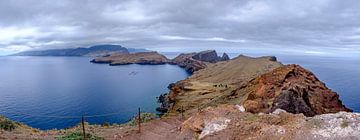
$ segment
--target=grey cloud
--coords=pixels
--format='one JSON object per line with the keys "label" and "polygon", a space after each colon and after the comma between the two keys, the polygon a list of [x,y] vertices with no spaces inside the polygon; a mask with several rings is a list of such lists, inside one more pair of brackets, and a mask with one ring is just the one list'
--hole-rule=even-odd
{"label": "grey cloud", "polygon": [[82,47],[100,43],[108,43],[121,44],[126,47],[147,48],[162,51],[187,51],[207,48],[220,50],[253,51],[275,51],[312,52],[319,52],[323,51],[329,54],[343,53],[360,54],[358,47],[360,46],[360,11],[358,7],[360,1],[354,0],[341,1],[335,0],[307,0],[303,1],[287,0],[270,1],[266,0],[200,0],[196,1],[188,0],[109,0],[105,1],[99,0],[79,0],[75,1],[69,0],[49,0],[45,1],[29,0],[2,0],[0,6],[0,51],[14,52],[29,49],[42,49],[72,47]]}

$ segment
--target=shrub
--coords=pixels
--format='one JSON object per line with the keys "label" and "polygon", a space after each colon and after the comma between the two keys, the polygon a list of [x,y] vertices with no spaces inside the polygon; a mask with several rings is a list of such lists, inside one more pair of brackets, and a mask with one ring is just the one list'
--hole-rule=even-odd
{"label": "shrub", "polygon": [[[152,113],[140,113],[140,118],[142,123],[147,122],[156,118],[156,114]],[[131,125],[132,126],[137,125],[138,123],[138,116],[136,116],[132,118],[127,124]]]}
{"label": "shrub", "polygon": [[106,122],[101,125],[103,127],[109,127],[110,125],[110,123]]}
{"label": "shrub", "polygon": [[[84,139],[83,136],[82,132],[76,131],[74,132],[72,132],[64,136],[57,138],[59,140],[82,140]],[[105,139],[100,137],[87,133],[86,132],[86,136],[87,140],[103,140]]]}
{"label": "shrub", "polygon": [[15,123],[11,121],[8,119],[4,118],[0,118],[0,129],[6,130],[7,131],[11,131],[15,129],[16,127]]}
{"label": "shrub", "polygon": [[250,114],[246,116],[245,116],[244,120],[246,121],[253,122],[258,121],[259,117],[257,114]]}

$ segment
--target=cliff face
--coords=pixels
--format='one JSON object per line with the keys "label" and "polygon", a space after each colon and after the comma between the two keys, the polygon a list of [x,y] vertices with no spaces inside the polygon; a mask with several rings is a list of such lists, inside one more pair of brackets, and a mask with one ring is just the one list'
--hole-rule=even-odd
{"label": "cliff face", "polygon": [[216,52],[217,51],[211,50],[207,50],[209,51],[204,51],[197,53],[193,56],[192,57],[193,59],[201,61],[213,63],[217,62],[221,60],[218,56]]}
{"label": "cliff face", "polygon": [[282,67],[281,67],[260,76],[248,83],[244,88],[239,90],[238,93],[243,92],[247,92],[247,98],[244,104],[245,107],[248,111],[256,113],[261,112],[271,112],[278,108],[285,110],[292,113],[302,113],[307,116],[313,116],[317,114],[334,113],[341,111],[352,111],[345,107],[339,99],[339,96],[334,92],[327,88],[314,74],[298,65],[287,65]]}
{"label": "cliff face", "polygon": [[206,68],[209,64],[214,63],[221,61],[225,61],[229,60],[229,58],[225,53],[225,56],[221,57],[218,56],[215,50],[207,50],[209,51],[204,51],[196,53],[193,53],[181,54],[172,60],[171,61],[170,63],[173,64],[177,65],[184,68],[189,72],[193,73],[193,72]]}

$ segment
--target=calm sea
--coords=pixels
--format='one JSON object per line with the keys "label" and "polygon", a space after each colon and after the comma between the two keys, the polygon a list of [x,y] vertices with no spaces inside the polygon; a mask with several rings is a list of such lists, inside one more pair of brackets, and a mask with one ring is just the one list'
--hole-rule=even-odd
{"label": "calm sea", "polygon": [[185,79],[189,74],[177,66],[173,65],[139,65],[111,66],[103,64],[93,64],[89,62],[91,58],[79,57],[0,57],[0,114],[5,116],[13,120],[21,122],[33,127],[42,129],[63,128],[74,126],[80,122],[80,118],[66,118],[69,117],[75,117],[83,115],[89,115],[106,114],[110,116],[101,116],[94,118],[86,118],[86,121],[92,124],[115,123],[123,123],[127,121],[137,113],[138,107],[145,112],[156,112],[155,107],[157,106],[156,97],[161,94],[167,92],[167,87],[170,83]]}

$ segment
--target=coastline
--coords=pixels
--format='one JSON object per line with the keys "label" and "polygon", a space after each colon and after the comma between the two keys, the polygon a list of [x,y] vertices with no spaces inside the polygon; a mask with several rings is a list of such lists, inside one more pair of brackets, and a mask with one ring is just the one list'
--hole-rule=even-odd
{"label": "coastline", "polygon": [[[166,98],[178,102],[179,95],[181,99],[189,100],[194,97],[186,98],[181,97],[185,93],[197,92],[196,95],[205,95],[207,99],[212,94],[218,96],[217,92],[227,96],[229,95],[234,96],[233,90],[243,89],[246,83],[252,82],[254,78],[278,68],[283,67],[282,63],[272,68],[268,68],[276,63],[276,57],[266,57],[252,58],[244,56],[240,56],[229,61],[221,61],[213,63],[204,63],[208,69],[204,68],[191,72],[194,74],[183,80],[177,82],[168,88],[171,89]],[[253,114],[257,115],[256,116],[256,120],[261,122],[269,117],[276,109],[271,112],[253,112],[248,109],[247,105],[239,105],[239,100],[233,100],[237,98],[231,97],[230,100],[222,100],[218,98],[208,103],[200,103],[201,107],[194,105],[190,105],[190,107],[185,107],[185,113],[182,108],[179,113],[179,105],[185,104],[181,102],[171,106],[170,112],[167,112],[163,118],[154,120],[146,123],[144,128],[145,134],[152,127],[157,128],[158,123],[166,122],[173,127],[180,127],[181,129],[170,133],[165,131],[163,133],[168,135],[174,133],[179,137],[190,138],[188,134],[197,135],[200,138],[211,138],[213,133],[216,133],[227,132],[233,129],[230,124],[228,124],[226,120],[217,120],[227,127],[222,131],[211,131],[207,132],[206,118],[202,118],[207,115],[202,114],[209,112],[215,113],[215,115],[210,115],[208,119],[221,117],[222,118],[232,118],[231,120],[238,119],[238,117],[233,116],[229,116],[220,112],[226,111],[240,115],[244,115],[250,117],[255,117]],[[247,82],[243,83],[239,83],[238,79],[227,78],[226,75],[215,76],[211,77],[217,70],[221,71],[221,68],[228,67],[227,65],[242,64],[238,62],[246,62],[250,60],[256,62],[255,64],[262,64],[259,66],[266,66],[259,68],[264,71],[259,73],[255,70],[256,74],[246,78],[249,73],[241,68],[244,72],[243,74],[240,73],[234,74],[245,78]],[[136,132],[136,127],[131,126],[117,125],[104,126],[94,125],[89,125],[87,126],[95,130],[91,133],[107,138],[111,138],[108,133],[97,133],[96,131],[112,131],[121,129],[125,131],[117,133],[115,137],[132,138],[136,137],[141,138]],[[285,115],[287,119],[301,120],[316,119],[323,115],[317,115],[314,117],[308,117],[301,115],[291,114],[283,110],[277,113],[273,113],[277,116]],[[51,137],[58,136],[78,129],[78,126],[70,129],[47,131],[38,131],[35,133],[42,133],[37,137],[43,137],[40,135],[48,135]],[[352,113],[340,113],[340,116],[344,116],[349,122],[348,126],[358,122],[356,121],[350,121]],[[310,128],[314,130],[317,124],[311,124]],[[285,132],[292,131],[292,128],[281,128],[287,130]],[[339,115],[334,114],[327,116],[333,118]],[[291,135],[286,138],[292,138],[297,137],[297,135]],[[237,122],[241,124],[244,120],[237,120]],[[341,121],[338,127],[344,127],[342,123]],[[277,134],[268,134],[268,136],[277,136]],[[353,117],[357,118],[357,114],[354,112]],[[197,123],[206,125],[197,126]],[[310,126],[298,126],[301,128]],[[228,104],[227,106],[223,106],[222,104]],[[193,119],[200,117],[199,120]],[[324,127],[320,130],[329,128]],[[306,136],[312,136],[312,133],[310,134]],[[242,95],[241,94],[234,92],[238,95]],[[183,113],[185,117],[181,117]],[[290,121],[290,123],[294,123],[294,121]],[[186,134],[188,135],[178,135],[180,134]],[[322,139],[326,137],[318,137]],[[224,99],[225,96],[220,97]],[[214,91],[210,89],[216,89]],[[249,120],[245,120],[246,123]],[[249,65],[248,67],[253,67]],[[203,88],[208,90],[201,89]],[[251,120],[252,123],[255,123]]]}

